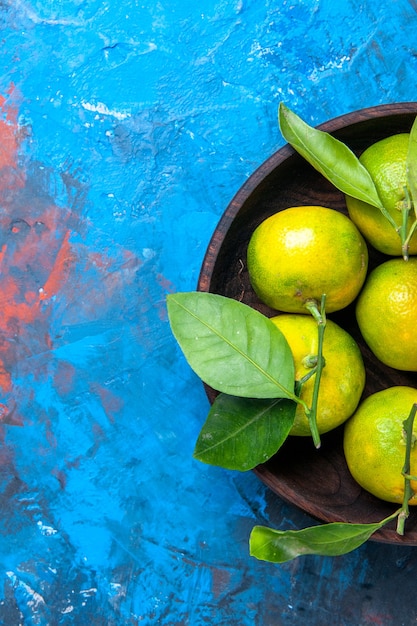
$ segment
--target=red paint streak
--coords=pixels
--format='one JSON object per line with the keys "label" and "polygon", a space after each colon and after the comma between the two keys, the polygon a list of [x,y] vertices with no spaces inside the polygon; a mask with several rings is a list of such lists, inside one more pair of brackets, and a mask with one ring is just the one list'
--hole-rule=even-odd
{"label": "red paint streak", "polygon": [[18,123],[17,93],[12,85],[7,95],[0,95],[0,199],[2,206],[0,214],[0,232],[1,238],[0,261],[0,399],[2,406],[0,413],[0,423],[19,423],[21,419],[17,413],[13,391],[13,371],[16,364],[33,354],[47,352],[52,346],[47,326],[51,308],[46,306],[45,301],[55,296],[68,280],[70,268],[75,259],[69,242],[70,232],[68,225],[70,211],[51,205],[44,205],[43,201],[34,196],[25,172],[19,165],[18,155],[23,134]]}
{"label": "red paint streak", "polygon": [[66,231],[65,235],[60,248],[55,258],[55,262],[43,287],[40,293],[40,300],[44,300],[49,299],[57,293],[68,277],[71,266],[74,261],[74,254],[72,253],[69,241],[70,231]]}
{"label": "red paint streak", "polygon": [[[12,86],[8,95],[0,95],[0,370],[0,424],[22,424],[18,403],[22,398],[32,407],[38,381],[45,381],[51,376],[56,393],[62,397],[75,391],[80,378],[74,365],[56,360],[56,355],[51,352],[57,344],[62,345],[65,339],[59,328],[61,313],[65,318],[64,325],[93,322],[101,315],[105,318],[120,304],[126,304],[124,287],[135,284],[136,273],[141,263],[132,252],[109,244],[107,251],[101,246],[100,252],[91,251],[71,234],[82,232],[86,225],[78,216],[75,204],[68,208],[54,205],[48,198],[51,191],[48,185],[45,195],[38,191],[48,184],[48,178],[36,180],[32,169],[27,170],[22,166],[24,154],[20,145],[24,134],[18,123],[18,109],[15,105],[17,93]],[[100,401],[109,420],[113,421],[123,407],[123,400],[105,386],[93,382],[90,389]],[[28,373],[35,384],[24,389],[13,383],[16,371],[22,378]],[[53,419],[47,426],[46,437],[50,448],[55,446]],[[98,426],[93,426],[94,438],[97,446],[104,436]],[[61,173],[61,179],[68,188],[68,196],[71,200],[71,181]],[[54,474],[65,488],[65,476],[58,471]],[[83,276],[77,284],[74,280],[74,269],[77,262],[77,276]],[[91,381],[92,373],[86,372],[87,380]],[[170,288],[160,276],[161,285]]]}
{"label": "red paint streak", "polygon": [[[5,369],[4,363],[0,360],[0,387],[2,391],[6,393],[11,392],[12,388],[12,384],[11,377],[10,373]],[[5,413],[4,408],[3,407],[2,413],[2,420]],[[2,407],[6,406],[2,405]],[[8,414],[8,409],[7,412]]]}
{"label": "red paint streak", "polygon": [[5,255],[7,248],[6,244],[4,244],[0,250],[0,270],[3,262],[3,259]]}
{"label": "red paint streak", "polygon": [[392,623],[392,615],[381,614],[372,613],[368,613],[365,617],[365,624],[373,624],[377,626],[383,626],[388,623]]}
{"label": "red paint streak", "polygon": [[10,449],[5,446],[1,446],[0,449],[0,467],[7,465],[11,465],[13,462],[13,453]]}
{"label": "red paint streak", "polygon": [[161,274],[157,274],[156,279],[159,285],[165,290],[170,293],[171,293],[176,290],[175,289],[171,281],[170,281],[165,277]]}
{"label": "red paint streak", "polygon": [[[18,426],[22,426],[23,422],[20,416],[15,412],[14,407],[11,410],[6,404],[0,403],[0,423],[9,425]],[[1,467],[1,461],[0,464]]]}
{"label": "red paint streak", "polygon": [[115,415],[122,409],[124,404],[121,398],[117,396],[112,392],[108,389],[102,386],[94,383],[91,387],[92,392],[99,396],[104,410],[108,418],[112,421],[114,421]]}
{"label": "red paint streak", "polygon": [[51,473],[58,481],[61,489],[65,489],[67,482],[67,477],[65,473],[65,472],[58,468],[54,468],[51,472]]}
{"label": "red paint streak", "polygon": [[81,455],[71,460],[67,460],[65,463],[66,467],[71,470],[72,469],[79,469],[83,460],[83,458]]}
{"label": "red paint streak", "polygon": [[[0,170],[6,167],[15,168],[16,166],[16,158],[18,146],[15,130],[15,120],[10,120],[10,118],[5,120],[0,120],[0,134],[1,138],[0,149]],[[0,96],[0,109],[4,111],[6,100],[4,97]]]}
{"label": "red paint streak", "polygon": [[76,370],[74,366],[70,363],[63,361],[59,361],[57,364],[55,373],[54,378],[54,386],[57,391],[60,395],[68,395],[73,389],[76,378]]}
{"label": "red paint streak", "polygon": [[90,254],[90,260],[97,268],[102,269],[107,269],[109,265],[109,259],[101,254],[97,252]]}
{"label": "red paint streak", "polygon": [[48,442],[51,448],[56,448],[57,446],[57,440],[52,427],[53,426],[50,419],[49,418],[46,422],[46,426],[45,433],[46,439]]}
{"label": "red paint streak", "polygon": [[227,591],[230,587],[230,581],[231,577],[230,572],[225,569],[221,568],[212,568],[212,588],[213,594],[215,598],[219,598],[222,594],[227,593]]}
{"label": "red paint streak", "polygon": [[38,303],[36,302],[34,306],[26,302],[25,293],[22,294],[19,282],[14,279],[9,275],[6,274],[0,278],[0,330],[6,333],[15,322],[20,322],[29,323],[33,321],[38,314]]}
{"label": "red paint streak", "polygon": [[[5,111],[7,119],[15,124],[16,124],[18,115],[18,109],[14,106],[9,106],[7,103],[8,99],[4,96],[0,94],[0,107]],[[12,82],[6,92],[10,97],[14,96],[18,96],[16,87]]]}

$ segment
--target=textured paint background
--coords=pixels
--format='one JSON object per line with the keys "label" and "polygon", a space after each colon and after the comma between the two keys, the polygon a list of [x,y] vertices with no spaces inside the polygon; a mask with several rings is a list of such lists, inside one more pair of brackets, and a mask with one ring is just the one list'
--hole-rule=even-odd
{"label": "textured paint background", "polygon": [[275,118],[280,99],[314,124],[356,109],[388,102],[416,100],[417,50],[417,4],[412,0],[264,0],[142,0],[3,0],[1,4],[0,80],[0,623],[5,625],[124,624],[274,626],[300,624],[407,626],[416,622],[415,591],[417,551],[370,543],[350,555],[336,559],[309,557],[276,568],[248,557],[248,535],[255,522],[296,529],[312,521],[271,494],[253,475],[228,472],[192,461],[193,446],[208,408],[202,388],[185,363],[169,331],[165,309],[166,292],[194,289],[208,240],[228,202],[253,169],[283,144]]}

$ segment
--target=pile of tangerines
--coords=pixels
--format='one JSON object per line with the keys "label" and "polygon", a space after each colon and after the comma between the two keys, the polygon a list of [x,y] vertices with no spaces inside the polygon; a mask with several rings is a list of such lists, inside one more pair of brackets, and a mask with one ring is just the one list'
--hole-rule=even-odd
{"label": "pile of tangerines", "polygon": [[[301,396],[309,405],[315,378],[307,376],[317,353],[317,323],[306,307],[307,302],[318,302],[325,293],[325,311],[330,314],[354,303],[357,324],[368,347],[382,363],[398,370],[417,371],[417,255],[417,231],[413,233],[414,216],[410,212],[405,223],[401,205],[407,201],[407,152],[410,138],[408,132],[390,136],[371,145],[359,159],[372,177],[380,199],[391,218],[391,223],[380,209],[362,200],[346,195],[347,216],[331,208],[318,206],[290,207],[267,218],[253,232],[248,247],[247,262],[250,281],[259,299],[279,313],[272,320],[284,335],[293,353],[297,380],[306,380],[301,389]],[[402,426],[417,400],[417,390],[409,386],[389,387],[362,400],[366,373],[360,349],[349,333],[328,318],[323,343],[324,366],[321,378],[317,409],[317,427],[320,434],[344,424],[344,450],[350,473],[362,487],[383,500],[402,503],[404,490],[403,468],[405,443]],[[296,436],[310,436],[310,427],[302,406],[298,406],[295,421],[290,434]],[[390,258],[368,272],[368,246],[372,246]],[[409,233],[406,258],[398,231],[406,226]],[[417,474],[417,444],[411,451],[411,475]],[[417,494],[410,499],[410,504],[417,504]],[[417,480],[410,485],[417,490]]]}

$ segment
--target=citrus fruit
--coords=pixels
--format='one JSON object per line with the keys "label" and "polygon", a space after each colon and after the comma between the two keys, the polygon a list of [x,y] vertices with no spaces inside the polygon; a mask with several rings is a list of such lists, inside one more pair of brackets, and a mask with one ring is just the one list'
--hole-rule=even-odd
{"label": "citrus fruit", "polygon": [[[408,418],[413,404],[417,402],[417,390],[407,386],[394,386],[372,394],[361,403],[353,416],[346,422],[344,432],[344,452],[349,470],[353,477],[363,488],[379,498],[391,502],[402,503],[404,487],[404,478],[401,474],[405,459],[405,448],[406,440],[403,431],[403,421]],[[410,466],[410,474],[415,476],[417,471],[417,445],[414,444],[411,451]],[[417,504],[417,493],[409,502],[413,505]],[[411,487],[417,491],[417,481],[411,481]],[[417,423],[412,432],[417,438]]]}
{"label": "citrus fruit", "polygon": [[[360,350],[352,337],[343,329],[327,318],[324,334],[323,347],[323,355],[325,362],[320,381],[316,421],[320,435],[337,427],[353,414],[359,402],[365,383],[365,370]],[[312,316],[297,314],[282,314],[271,318],[274,324],[281,330],[289,345],[293,355],[295,367],[295,377],[297,382],[311,371],[312,363],[309,368],[306,361],[312,357],[316,357],[318,352],[318,334],[317,323]],[[297,405],[295,420],[289,435],[302,436],[310,435],[309,424],[302,405]],[[300,396],[310,408],[311,406],[315,375],[312,375],[302,386]]]}
{"label": "citrus fruit", "polygon": [[411,257],[407,262],[400,258],[387,260],[375,268],[369,275],[356,304],[356,317],[360,330],[365,341],[376,357],[383,363],[395,369],[407,371],[417,371],[417,257]]}
{"label": "citrus fruit", "polygon": [[[409,134],[401,133],[383,139],[369,146],[362,154],[359,159],[371,175],[381,201],[383,205],[399,227],[402,222],[401,206],[405,198],[404,190],[406,183],[406,162],[409,138]],[[346,195],[346,203],[350,217],[370,244],[376,249],[388,255],[398,256],[402,254],[400,237],[393,226],[378,208]],[[410,239],[409,254],[417,254],[417,233]],[[408,231],[414,218],[408,217]]]}
{"label": "citrus fruit", "polygon": [[313,299],[320,303],[322,295],[326,293],[326,311],[331,312],[344,308],[353,301],[359,292],[365,279],[368,265],[368,251],[365,241],[355,225],[347,216],[333,209],[317,206],[300,206],[286,209],[266,218],[253,232],[249,242],[247,253],[247,263],[250,281],[255,292],[260,300],[272,308],[283,312],[304,313],[308,312],[305,306],[306,301]]}

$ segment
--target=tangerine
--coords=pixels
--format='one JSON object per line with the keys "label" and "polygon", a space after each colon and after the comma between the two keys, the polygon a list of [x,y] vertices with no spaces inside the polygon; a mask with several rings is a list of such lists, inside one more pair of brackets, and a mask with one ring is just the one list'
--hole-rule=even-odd
{"label": "tangerine", "polygon": [[[409,133],[401,133],[388,137],[376,142],[367,148],[358,159],[369,172],[373,180],[382,204],[399,228],[403,220],[401,208],[406,200],[405,190],[407,183],[407,158],[409,139]],[[402,250],[401,237],[380,209],[365,202],[346,195],[346,203],[350,217],[370,244],[376,249],[385,254],[392,256],[402,256]],[[417,232],[411,237],[408,249],[409,255],[417,254]],[[413,223],[413,219],[410,214],[408,218],[407,233]]]}
{"label": "tangerine", "polygon": [[333,209],[319,206],[299,206],[285,209],[265,219],[255,230],[250,239],[247,252],[247,263],[250,281],[260,300],[275,310],[297,313],[307,313],[306,302],[313,300],[320,302],[322,295],[326,294],[326,311],[331,312],[344,308],[356,298],[365,280],[368,264],[368,250],[364,239],[352,221],[342,213]]}
{"label": "tangerine", "polygon": [[[366,490],[382,500],[402,504],[404,491],[404,478],[402,474],[405,458],[406,441],[403,431],[403,423],[408,417],[413,405],[417,400],[417,390],[407,386],[394,386],[372,394],[362,402],[355,413],[346,423],[344,429],[344,452],[349,470],[356,482]],[[415,476],[417,471],[417,447],[414,443],[410,457],[410,474]],[[417,492],[408,502],[413,505],[417,505]],[[410,485],[414,491],[417,491],[417,481],[413,480]],[[413,430],[414,438],[417,438],[417,424]]]}
{"label": "tangerine", "polygon": [[[320,381],[316,419],[318,432],[322,434],[336,428],[351,416],[359,403],[365,382],[365,369],[360,350],[353,338],[343,328],[327,318],[323,342],[323,355],[325,362]],[[293,355],[295,370],[295,378],[298,382],[311,371],[318,353],[318,336],[317,323],[312,316],[297,314],[282,314],[271,318],[272,322],[281,330],[289,345]],[[311,434],[308,419],[302,406],[297,404],[294,423],[289,435],[306,436]],[[299,397],[304,400],[307,406],[311,407],[315,376],[314,374],[302,385]]]}
{"label": "tangerine", "polygon": [[356,317],[359,328],[366,343],[377,358],[383,363],[395,369],[406,371],[417,371],[417,257],[411,257],[406,261],[400,258],[391,259],[380,264],[370,273],[356,303]]}

